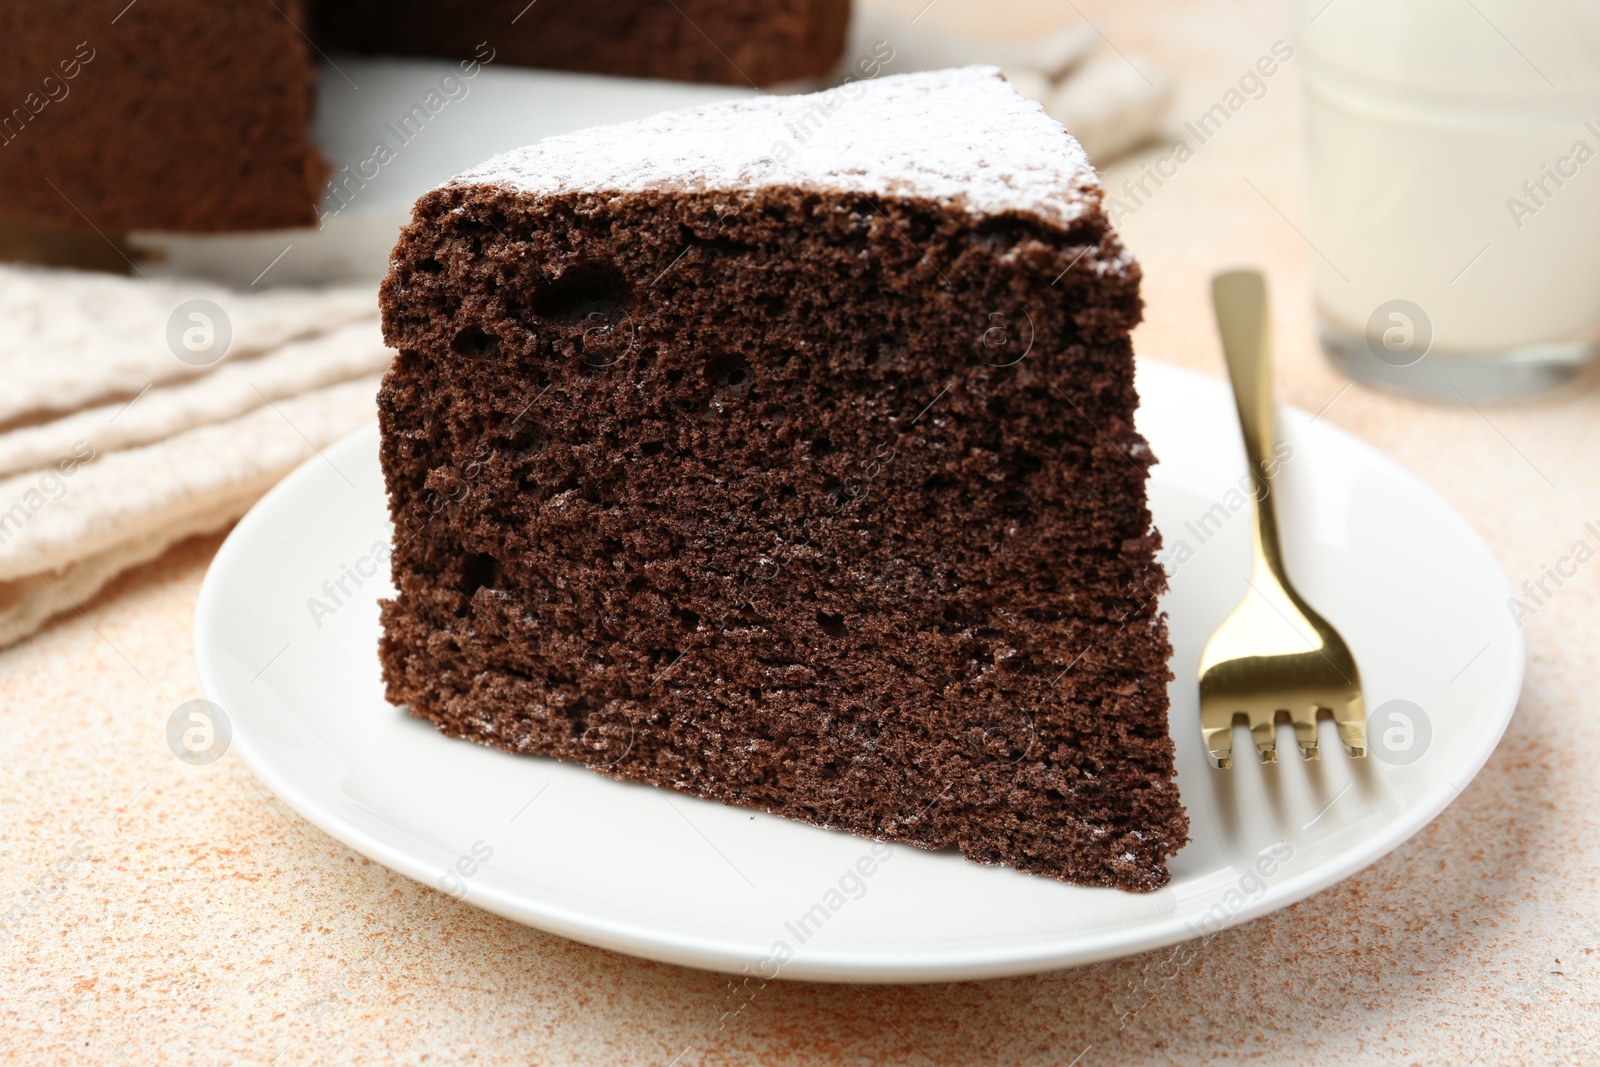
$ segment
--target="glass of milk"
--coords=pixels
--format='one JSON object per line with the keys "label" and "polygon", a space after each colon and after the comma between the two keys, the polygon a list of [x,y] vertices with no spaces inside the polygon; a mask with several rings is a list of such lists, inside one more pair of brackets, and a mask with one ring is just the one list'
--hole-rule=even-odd
{"label": "glass of milk", "polygon": [[1305,83],[1315,295],[1322,346],[1333,363],[1355,380],[1422,397],[1459,403],[1527,398],[1574,382],[1595,362],[1600,340],[1600,0],[1295,0],[1296,45]]}

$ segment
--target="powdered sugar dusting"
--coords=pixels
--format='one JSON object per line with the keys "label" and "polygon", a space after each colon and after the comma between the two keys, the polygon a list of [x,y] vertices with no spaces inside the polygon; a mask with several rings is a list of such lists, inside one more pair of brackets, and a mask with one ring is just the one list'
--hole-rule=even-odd
{"label": "powdered sugar dusting", "polygon": [[538,195],[644,190],[729,191],[785,186],[932,199],[980,215],[1027,213],[1065,227],[1095,209],[1101,188],[1081,147],[1040,105],[1017,94],[994,67],[972,67],[886,77],[807,95],[755,97],[661,114],[650,118],[553,137],[498,156],[446,183],[453,186],[503,186]]}

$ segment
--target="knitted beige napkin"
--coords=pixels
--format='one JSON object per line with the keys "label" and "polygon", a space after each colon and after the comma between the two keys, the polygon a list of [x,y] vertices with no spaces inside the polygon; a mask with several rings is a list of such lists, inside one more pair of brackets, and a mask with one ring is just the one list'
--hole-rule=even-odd
{"label": "knitted beige napkin", "polygon": [[1080,18],[1025,40],[1005,40],[940,31],[897,12],[862,3],[853,7],[846,50],[835,77],[854,79],[978,64],[999,66],[1019,94],[1037,101],[1075,136],[1093,162],[1099,167],[1158,136],[1163,117],[1174,94],[1172,82],[1155,59],[1102,44],[1102,35],[1092,24]]}
{"label": "knitted beige napkin", "polygon": [[[28,636],[58,614],[74,612],[120,572],[154,558],[181,539],[225,527],[294,467],[374,417],[377,385],[393,354],[382,344],[373,285],[236,292],[201,283],[157,281],[69,271],[0,266],[0,648]],[[227,339],[226,352],[191,351],[184,337],[202,323],[205,340]]]}

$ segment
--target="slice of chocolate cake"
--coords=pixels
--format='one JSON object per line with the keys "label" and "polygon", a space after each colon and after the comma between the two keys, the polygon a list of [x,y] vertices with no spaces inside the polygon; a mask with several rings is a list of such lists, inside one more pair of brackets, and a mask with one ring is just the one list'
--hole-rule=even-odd
{"label": "slice of chocolate cake", "polygon": [[1076,141],[989,68],[885,78],[818,95],[750,99],[557,138],[499,157],[421,198],[381,291],[387,339],[401,353],[381,392],[382,454],[394,518],[396,599],[384,605],[381,654],[389,698],[451,735],[810,822],[1092,885],[1151,891],[1168,881],[1164,861],[1187,839],[1167,723],[1168,640],[1155,598],[1165,586],[1144,493],[1151,455],[1136,430],[1130,330],[1139,317],[1138,270],[1101,213],[1101,188]]}

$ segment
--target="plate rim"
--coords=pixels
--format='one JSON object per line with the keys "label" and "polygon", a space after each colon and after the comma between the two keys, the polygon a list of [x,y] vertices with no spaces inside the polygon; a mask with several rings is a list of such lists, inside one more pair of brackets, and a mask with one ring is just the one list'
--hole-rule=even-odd
{"label": "plate rim", "polygon": [[[907,958],[872,961],[839,949],[816,948],[789,961],[774,980],[823,982],[926,983],[1020,976],[1121,958],[1193,940],[1198,934],[1177,913],[1087,936],[1023,946],[945,948],[936,963]],[[1526,669],[1526,642],[1522,629],[1514,628],[1512,659],[1503,689],[1490,703],[1496,710],[1453,774],[1442,775],[1402,817],[1385,822],[1382,833],[1341,852],[1341,861],[1275,882],[1264,894],[1231,912],[1224,930],[1286,908],[1363,871],[1430,825],[1475,779],[1503,738],[1520,700]],[[463,900],[506,918],[568,939],[637,957],[721,973],[738,974],[760,955],[738,939],[667,930],[632,919],[579,910],[479,881]],[[313,801],[257,746],[233,716],[231,742],[250,771],[299,815],[356,852],[431,889],[439,872],[426,862]],[[215,630],[226,572],[244,555],[254,528],[270,521],[281,500],[318,475],[324,455],[312,455],[264,495],[233,527],[209,564],[197,598],[193,633],[194,657],[203,694],[214,700],[226,690],[208,654],[212,650],[204,635]],[[1444,507],[1494,565],[1494,574],[1508,593],[1512,587],[1490,545],[1454,504],[1396,459],[1341,427],[1329,424],[1316,429],[1341,439]],[[1171,375],[1190,387],[1226,391],[1226,382],[1186,368],[1138,357],[1138,375]],[[332,457],[357,449],[379,434],[375,419],[321,450]],[[1308,412],[1279,403],[1279,420],[1297,422],[1302,430],[1315,422]]]}

